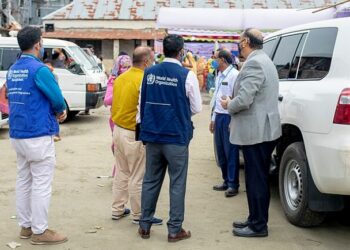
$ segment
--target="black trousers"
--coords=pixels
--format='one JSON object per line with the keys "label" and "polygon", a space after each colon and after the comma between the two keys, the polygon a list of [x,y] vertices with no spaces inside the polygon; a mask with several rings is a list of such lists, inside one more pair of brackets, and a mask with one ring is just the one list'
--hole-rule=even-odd
{"label": "black trousers", "polygon": [[269,142],[265,142],[253,145],[242,146],[242,150],[245,162],[245,176],[246,188],[249,210],[248,222],[251,229],[257,232],[267,229],[268,214],[270,199],[269,176],[269,171],[271,160],[271,155],[276,145],[277,141],[271,141]]}

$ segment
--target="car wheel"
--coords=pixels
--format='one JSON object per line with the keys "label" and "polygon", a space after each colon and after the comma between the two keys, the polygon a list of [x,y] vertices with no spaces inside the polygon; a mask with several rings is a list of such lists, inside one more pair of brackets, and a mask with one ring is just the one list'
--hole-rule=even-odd
{"label": "car wheel", "polygon": [[73,119],[79,112],[80,111],[69,111],[67,114],[67,119],[65,120],[69,121]]}
{"label": "car wheel", "polygon": [[284,152],[281,161],[279,173],[279,182],[280,198],[284,212],[288,220],[294,225],[304,227],[316,226],[322,223],[325,217],[325,213],[311,211],[308,206],[308,178],[309,170],[304,146],[303,142],[295,142],[288,146]]}
{"label": "car wheel", "polygon": [[65,100],[66,106],[67,117],[66,120],[62,122],[62,124],[67,122],[73,119],[79,112],[80,111],[72,111],[70,110],[68,105],[66,101]]}

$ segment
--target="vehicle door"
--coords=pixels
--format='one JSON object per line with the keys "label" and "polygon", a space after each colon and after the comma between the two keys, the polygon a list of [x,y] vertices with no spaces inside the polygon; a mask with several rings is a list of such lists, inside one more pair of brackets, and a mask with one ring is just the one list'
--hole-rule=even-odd
{"label": "vehicle door", "polygon": [[[19,56],[20,56],[21,52],[19,48],[13,47],[4,47],[0,48],[0,89],[6,81],[6,78],[8,70],[16,61]],[[0,127],[5,124],[7,123],[8,118],[8,114],[5,113],[1,113],[1,109],[0,112]]]}
{"label": "vehicle door", "polygon": [[301,32],[299,33],[287,34],[282,36],[278,38],[277,45],[275,51],[271,54],[273,62],[276,67],[278,74],[280,82],[279,87],[279,110],[282,124],[290,122],[290,112],[286,112],[286,105],[291,101],[292,97],[290,93],[290,90],[293,84],[296,79],[298,66],[300,61],[300,56],[305,43],[307,32]]}

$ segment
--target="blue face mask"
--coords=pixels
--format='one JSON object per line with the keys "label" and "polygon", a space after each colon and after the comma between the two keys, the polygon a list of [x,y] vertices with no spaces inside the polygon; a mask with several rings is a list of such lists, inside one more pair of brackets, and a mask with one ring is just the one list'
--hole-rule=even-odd
{"label": "blue face mask", "polygon": [[186,57],[186,54],[182,52],[181,54],[180,61],[180,62],[184,62]]}
{"label": "blue face mask", "polygon": [[45,53],[44,48],[45,47],[41,47],[40,50],[40,57],[43,58],[44,56],[44,51]]}
{"label": "blue face mask", "polygon": [[218,60],[213,60],[211,64],[212,68],[216,70],[217,68],[218,70],[219,64],[217,61]]}

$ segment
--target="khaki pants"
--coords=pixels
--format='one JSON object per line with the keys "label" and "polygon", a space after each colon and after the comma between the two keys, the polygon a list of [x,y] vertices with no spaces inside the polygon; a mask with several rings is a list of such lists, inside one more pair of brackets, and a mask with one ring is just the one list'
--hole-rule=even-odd
{"label": "khaki pants", "polygon": [[141,141],[135,141],[135,132],[115,126],[113,134],[113,141],[116,146],[115,148],[116,168],[117,168],[113,183],[113,195],[112,214],[118,216],[123,214],[130,195],[131,212],[134,219],[139,219],[141,212],[141,194],[142,182],[145,171],[145,148]]}

